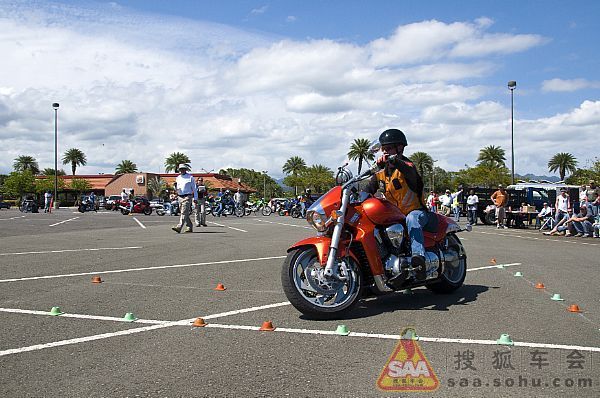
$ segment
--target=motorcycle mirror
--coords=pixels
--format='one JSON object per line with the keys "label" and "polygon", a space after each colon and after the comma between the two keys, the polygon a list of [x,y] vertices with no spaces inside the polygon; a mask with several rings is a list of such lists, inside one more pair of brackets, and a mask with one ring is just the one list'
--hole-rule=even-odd
{"label": "motorcycle mirror", "polygon": [[369,152],[373,154],[374,154],[380,151],[381,149],[381,145],[378,140],[374,140],[370,143],[370,147]]}

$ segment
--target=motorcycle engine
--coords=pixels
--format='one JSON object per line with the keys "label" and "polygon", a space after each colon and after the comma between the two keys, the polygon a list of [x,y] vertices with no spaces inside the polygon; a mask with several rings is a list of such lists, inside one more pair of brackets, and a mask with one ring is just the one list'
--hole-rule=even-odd
{"label": "motorcycle engine", "polygon": [[[386,272],[389,278],[395,278],[404,272],[404,277],[401,279],[408,279],[415,276],[415,271],[411,269],[411,257],[405,256],[400,257],[393,254],[385,259],[384,263]],[[427,273],[426,279],[434,279],[438,277],[438,271],[440,264],[440,258],[435,252],[429,251],[425,251],[425,258]]]}

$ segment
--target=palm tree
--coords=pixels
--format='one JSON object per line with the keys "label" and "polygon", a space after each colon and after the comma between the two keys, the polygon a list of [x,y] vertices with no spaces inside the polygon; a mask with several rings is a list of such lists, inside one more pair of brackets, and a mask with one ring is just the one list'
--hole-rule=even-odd
{"label": "palm tree", "polygon": [[76,170],[77,166],[85,166],[87,163],[86,155],[80,150],[76,148],[72,148],[67,150],[62,158],[63,164],[71,164],[72,171],[72,175],[75,175]]}
{"label": "palm tree", "polygon": [[[306,169],[306,163],[301,157],[297,156],[293,156],[287,160],[282,169],[282,171],[288,175],[292,175],[294,181],[298,180],[298,175],[304,170]],[[295,195],[297,195],[297,189],[298,187],[297,182],[294,185],[295,191]]]}
{"label": "palm tree", "polygon": [[418,173],[424,178],[426,172],[431,172],[433,168],[434,163],[432,158],[428,153],[419,151],[412,154],[409,158],[414,164],[417,169]]}
{"label": "palm tree", "polygon": [[159,177],[155,177],[148,180],[147,187],[151,194],[151,196],[160,196],[163,191],[167,188],[167,185],[165,181]]}
{"label": "palm tree", "polygon": [[558,170],[561,180],[564,180],[567,171],[571,173],[576,172],[577,160],[573,155],[569,153],[557,153],[549,160],[548,164],[548,168],[550,172],[555,172]]}
{"label": "palm tree", "polygon": [[361,172],[362,166],[363,161],[368,160],[374,160],[375,156],[374,153],[370,152],[370,140],[362,138],[357,138],[351,145],[348,154],[347,154],[349,159],[354,161],[358,160],[358,174],[362,173]]}
{"label": "palm tree", "polygon": [[31,171],[32,174],[39,174],[39,167],[37,162],[35,158],[31,156],[25,155],[21,155],[14,160],[13,167],[15,171],[20,172],[27,170]]}
{"label": "palm tree", "polygon": [[178,165],[183,163],[189,166],[190,160],[188,156],[183,153],[177,152],[171,154],[166,158],[165,163],[165,173],[173,172],[177,172]]}
{"label": "palm tree", "polygon": [[505,166],[504,160],[506,160],[505,155],[505,150],[498,146],[498,147],[491,145],[481,149],[477,161],[489,166]]}
{"label": "palm tree", "polygon": [[[54,176],[55,174],[55,169],[53,168],[46,168],[40,172],[42,173],[40,174],[47,176]],[[59,169],[57,173],[58,176],[62,176],[66,175],[65,171],[63,169]]]}
{"label": "palm tree", "polygon": [[115,172],[115,174],[119,174],[134,173],[138,171],[137,166],[136,164],[129,160],[122,160],[120,164],[117,165]]}

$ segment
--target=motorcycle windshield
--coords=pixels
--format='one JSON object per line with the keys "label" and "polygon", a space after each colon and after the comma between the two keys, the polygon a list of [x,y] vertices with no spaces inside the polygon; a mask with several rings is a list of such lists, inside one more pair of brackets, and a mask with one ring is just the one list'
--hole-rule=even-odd
{"label": "motorcycle windshield", "polygon": [[339,202],[338,207],[337,205],[338,210],[341,205],[341,186],[335,186],[329,191],[323,195],[318,199],[309,207],[308,211],[315,211],[322,214],[329,212],[335,208],[335,204]]}

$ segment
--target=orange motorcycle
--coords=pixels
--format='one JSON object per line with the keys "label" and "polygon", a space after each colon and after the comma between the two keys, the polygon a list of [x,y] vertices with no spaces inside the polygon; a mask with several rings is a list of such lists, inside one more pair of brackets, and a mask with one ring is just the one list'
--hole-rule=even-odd
{"label": "orange motorcycle", "polygon": [[[282,283],[285,294],[293,306],[308,317],[316,319],[325,319],[338,317],[351,308],[368,290],[377,295],[415,287],[424,286],[435,293],[449,293],[461,287],[466,276],[467,264],[466,252],[456,233],[465,230],[471,231],[470,224],[464,230],[452,219],[437,213],[428,213],[428,223],[423,229],[424,234],[426,277],[418,280],[417,273],[420,269],[411,266],[411,247],[404,215],[396,206],[385,200],[357,190],[357,183],[371,177],[380,168],[376,165],[355,178],[344,166],[339,169],[336,179],[339,185],[333,188],[319,199],[308,209],[306,219],[317,231],[317,235],[298,242],[288,249],[288,254],[282,268]],[[375,145],[371,150],[375,152],[379,149]]]}

